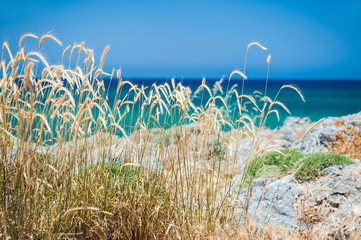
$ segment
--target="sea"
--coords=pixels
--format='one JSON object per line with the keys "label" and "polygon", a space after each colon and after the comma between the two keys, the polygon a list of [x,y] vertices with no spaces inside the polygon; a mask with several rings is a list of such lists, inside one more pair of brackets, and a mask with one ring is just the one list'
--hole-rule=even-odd
{"label": "sea", "polygon": [[[356,113],[361,111],[361,80],[268,80],[267,86],[266,95],[273,100],[279,91],[277,100],[283,103],[289,110],[290,114],[282,109],[278,108],[280,117],[279,121],[275,114],[267,120],[266,126],[273,129],[280,127],[288,116],[301,117],[308,117],[313,121],[317,121],[322,118],[333,117],[338,117]],[[244,83],[244,94],[253,95],[260,94],[254,91],[265,93],[266,80],[257,80],[247,79]],[[134,84],[150,87],[155,83],[158,85],[167,82],[171,85],[171,79],[146,78],[142,79],[138,78],[131,78],[122,80],[129,80]],[[184,86],[189,87],[194,93],[202,83],[202,79],[175,79],[176,84],[181,81]],[[220,83],[223,90],[223,94],[234,85],[237,84],[237,89],[240,94],[242,86],[242,80],[233,80],[229,81],[226,79]],[[110,102],[112,102],[117,88],[117,81],[110,81],[108,96]],[[305,103],[301,98],[297,92],[292,89],[286,88],[279,92],[280,88],[284,85],[291,85],[297,87],[304,96]],[[219,79],[206,79],[207,86],[212,89]],[[109,85],[109,80],[104,80],[106,87]],[[219,90],[217,94],[222,94]]]}

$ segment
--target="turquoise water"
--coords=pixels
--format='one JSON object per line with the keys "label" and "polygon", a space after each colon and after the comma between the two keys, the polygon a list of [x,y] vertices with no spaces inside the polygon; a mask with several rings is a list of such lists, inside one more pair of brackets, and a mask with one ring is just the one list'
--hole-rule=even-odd
{"label": "turquoise water", "polygon": [[[267,95],[273,100],[279,89],[286,84],[297,86],[301,91],[306,101],[304,103],[299,96],[294,90],[288,89],[283,89],[279,96],[278,100],[285,104],[291,112],[291,116],[304,117],[309,117],[312,121],[316,121],[324,117],[337,116],[342,116],[359,112],[361,111],[361,81],[355,80],[272,80],[268,82]],[[265,80],[246,80],[244,87],[245,94],[252,94],[256,91],[264,92],[265,88]],[[128,79],[133,83],[150,87],[154,83],[160,84],[166,81],[170,83],[170,79]],[[274,116],[270,118],[266,125],[272,128],[280,126],[289,114],[285,110],[280,110],[280,121]],[[202,79],[182,79],[175,82],[181,81],[183,85],[191,88],[193,93],[202,82]],[[111,103],[113,100],[117,86],[117,82],[113,80],[110,86],[110,90],[108,96]],[[232,80],[228,85],[238,84],[238,91],[240,92],[242,83],[240,80]],[[207,80],[206,83],[211,89],[217,80]],[[227,89],[228,81],[224,80],[221,85],[224,91]]]}

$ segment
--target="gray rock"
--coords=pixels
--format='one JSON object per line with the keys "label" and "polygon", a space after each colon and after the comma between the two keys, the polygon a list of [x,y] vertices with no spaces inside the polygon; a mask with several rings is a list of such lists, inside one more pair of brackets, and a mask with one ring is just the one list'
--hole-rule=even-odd
{"label": "gray rock", "polygon": [[255,180],[252,187],[252,193],[247,198],[247,193],[248,189],[241,189],[239,197],[241,203],[238,207],[241,209],[247,208],[249,217],[253,218],[257,226],[266,222],[276,226],[281,226],[291,230],[293,226],[302,226],[302,220],[297,218],[295,211],[295,207],[297,204],[297,198],[301,195],[311,197],[313,200],[306,205],[311,206],[320,206],[325,216],[324,220],[315,224],[320,228],[327,228],[325,231],[332,237],[340,236],[344,237],[356,227],[361,228],[361,197],[361,163],[346,167],[335,166],[325,169],[326,173],[336,171],[338,175],[332,174],[328,174],[313,181],[305,182],[298,184],[292,182],[291,176],[286,176],[278,180],[261,178]]}
{"label": "gray rock", "polygon": [[284,123],[280,130],[282,131],[291,133],[292,136],[295,132],[297,132],[301,134],[305,133],[312,125],[312,124],[311,120],[307,117],[303,118],[295,117],[288,117],[284,122]]}
{"label": "gray rock", "polygon": [[323,170],[323,175],[327,175],[339,172],[339,171],[343,170],[344,166],[340,165],[334,165],[336,166],[331,166]]}
{"label": "gray rock", "polygon": [[[361,130],[361,112],[355,114],[342,117],[339,118],[335,117],[331,117],[326,119],[322,122],[313,128],[302,140],[298,139],[292,142],[289,147],[295,149],[304,153],[321,152],[328,152],[328,148],[335,140],[335,132],[345,132],[346,136],[351,137],[349,129]],[[282,129],[288,131],[293,128],[291,127],[286,128],[282,127]],[[306,124],[309,128],[314,124]]]}
{"label": "gray rock", "polygon": [[264,187],[267,183],[269,180],[270,179],[264,178],[259,178],[255,180],[254,180],[253,184],[253,188],[262,187]]}
{"label": "gray rock", "polygon": [[303,139],[295,141],[291,146],[292,147],[299,151],[304,153],[321,152],[327,152],[328,150],[328,146],[331,145],[334,140],[334,135],[337,131],[338,132],[342,130],[334,125],[334,120],[330,119],[328,119],[318,125],[309,132]]}
{"label": "gray rock", "polygon": [[318,140],[319,138],[319,143],[324,146],[327,147],[332,144],[333,140],[334,142],[335,136],[334,138],[335,133],[340,131],[342,130],[334,125],[325,126],[325,127],[319,131]]}
{"label": "gray rock", "polygon": [[[249,201],[245,200],[245,205],[248,205],[248,215],[254,220],[256,224],[261,224],[265,221],[277,226],[282,226],[291,229],[291,227],[297,225],[297,220],[295,217],[295,212],[293,204],[298,196],[303,194],[303,191],[296,187],[296,185],[290,182],[292,176],[286,176],[277,180],[264,179],[264,178],[255,180],[252,189],[252,193]],[[241,190],[240,199],[246,199],[247,189]],[[271,182],[267,185],[270,180]]]}
{"label": "gray rock", "polygon": [[336,193],[331,194],[328,201],[332,207],[338,208],[340,205],[340,204],[345,202],[346,200],[347,202],[346,195],[343,194],[338,192],[334,192]]}
{"label": "gray rock", "polygon": [[322,207],[324,212],[328,213],[325,218],[325,220],[319,223],[316,227],[323,227],[330,237],[331,238],[344,239],[348,238],[350,233],[356,229],[361,229],[361,164],[355,164],[338,171],[338,175],[331,174],[320,178],[314,181],[302,184],[302,187],[309,190],[316,189],[320,189],[317,191],[312,191],[312,199],[319,204],[324,203]]}
{"label": "gray rock", "polygon": [[288,117],[284,122],[283,126],[278,130],[275,136],[275,140],[272,142],[280,145],[285,148],[289,148],[293,142],[299,140],[302,135],[312,126],[312,123],[310,119],[306,117],[305,118],[293,117]]}

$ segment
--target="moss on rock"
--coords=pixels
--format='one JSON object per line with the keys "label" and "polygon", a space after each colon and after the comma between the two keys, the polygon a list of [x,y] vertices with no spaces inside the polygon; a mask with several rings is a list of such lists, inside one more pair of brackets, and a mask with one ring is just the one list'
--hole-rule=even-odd
{"label": "moss on rock", "polygon": [[318,177],[322,175],[322,170],[328,167],[336,165],[347,165],[352,164],[355,162],[345,156],[332,153],[319,153],[303,154],[295,150],[283,149],[281,154],[278,152],[267,153],[251,161],[246,168],[246,174],[244,179],[247,180],[261,177],[266,178],[278,178],[285,175],[293,173],[298,169],[295,177],[300,180],[310,180]]}

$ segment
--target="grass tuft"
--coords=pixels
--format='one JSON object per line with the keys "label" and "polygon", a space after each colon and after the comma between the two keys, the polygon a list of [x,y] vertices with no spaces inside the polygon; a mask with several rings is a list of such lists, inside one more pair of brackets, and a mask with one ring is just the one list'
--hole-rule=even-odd
{"label": "grass tuft", "polygon": [[267,153],[253,160],[249,165],[245,174],[247,179],[252,179],[261,177],[266,178],[278,178],[291,173],[300,168],[294,176],[300,180],[309,180],[314,179],[322,175],[322,172],[325,168],[336,165],[344,165],[354,164],[355,162],[345,156],[332,153],[321,153],[303,154],[295,150],[284,149],[280,152],[283,153],[273,152]]}
{"label": "grass tuft", "polygon": [[[323,170],[328,167],[336,165],[341,165],[343,166],[352,164],[356,163],[354,161],[350,159],[345,156],[332,153],[313,153],[305,156],[305,157],[302,161],[304,164],[300,170],[296,173],[296,177],[302,180],[308,180],[313,179],[321,175],[322,175],[322,170]],[[300,166],[300,163],[298,163],[297,166]]]}

